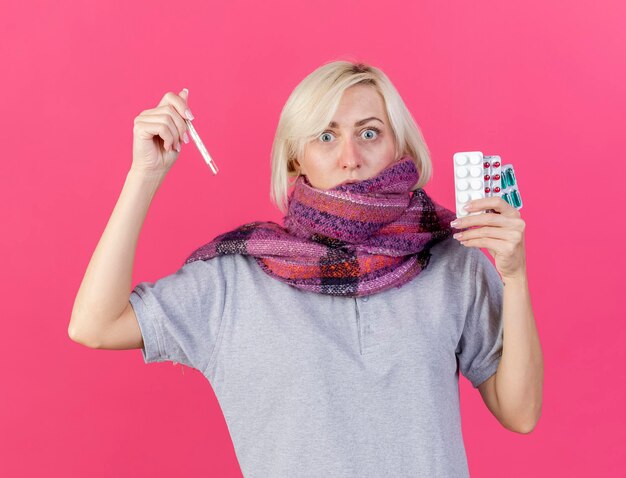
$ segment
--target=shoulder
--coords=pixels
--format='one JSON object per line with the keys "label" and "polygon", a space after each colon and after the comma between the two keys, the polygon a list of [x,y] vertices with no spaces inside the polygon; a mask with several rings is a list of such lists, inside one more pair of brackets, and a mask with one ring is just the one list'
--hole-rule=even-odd
{"label": "shoulder", "polygon": [[463,272],[469,274],[474,270],[479,259],[479,255],[485,256],[479,249],[464,246],[457,240],[451,236],[434,245],[431,249],[431,258],[429,264],[429,268],[432,265],[439,268],[443,268],[449,271],[453,270],[458,273]]}
{"label": "shoulder", "polygon": [[263,272],[254,256],[242,254],[224,254],[205,260],[196,260],[185,265],[185,267],[189,267],[207,283],[220,282],[228,290],[246,290],[250,291],[261,287],[265,287],[266,282],[271,282],[273,279]]}
{"label": "shoulder", "polygon": [[468,247],[464,246],[454,238],[450,237],[443,241],[441,245],[433,254],[439,263],[439,267],[443,267],[447,272],[447,278],[451,281],[457,280],[464,284],[473,283],[477,294],[481,294],[485,288],[494,289],[501,294],[502,282],[501,277],[496,267],[488,255],[479,248],[475,247]]}
{"label": "shoulder", "polygon": [[469,284],[479,284],[486,283],[490,286],[497,286],[500,281],[500,276],[496,268],[489,258],[480,248],[463,246],[460,242],[450,236],[431,248],[431,256],[423,280],[431,283],[440,284],[449,289],[455,289],[459,288],[465,290]]}
{"label": "shoulder", "polygon": [[236,271],[238,269],[250,267],[250,262],[255,260],[253,257],[239,254],[222,254],[209,259],[198,259],[184,264],[183,269],[198,270],[208,273],[212,272],[219,273],[227,273]]}

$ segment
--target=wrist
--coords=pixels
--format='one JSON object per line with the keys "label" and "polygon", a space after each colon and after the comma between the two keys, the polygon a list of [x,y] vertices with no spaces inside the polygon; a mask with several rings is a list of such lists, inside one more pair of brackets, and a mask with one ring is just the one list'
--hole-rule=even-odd
{"label": "wrist", "polygon": [[149,183],[155,183],[160,184],[166,176],[167,172],[161,171],[149,170],[138,168],[131,167],[127,174],[127,178],[137,181]]}
{"label": "wrist", "polygon": [[507,284],[512,284],[527,285],[528,281],[526,271],[525,269],[517,273],[509,275],[502,275],[501,280]]}

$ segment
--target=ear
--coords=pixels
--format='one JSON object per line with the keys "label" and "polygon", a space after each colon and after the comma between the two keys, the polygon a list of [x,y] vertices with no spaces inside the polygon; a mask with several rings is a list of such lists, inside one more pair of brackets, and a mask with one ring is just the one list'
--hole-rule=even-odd
{"label": "ear", "polygon": [[295,171],[299,173],[300,174],[304,174],[301,165],[297,159],[293,159],[292,162],[292,166],[294,167]]}

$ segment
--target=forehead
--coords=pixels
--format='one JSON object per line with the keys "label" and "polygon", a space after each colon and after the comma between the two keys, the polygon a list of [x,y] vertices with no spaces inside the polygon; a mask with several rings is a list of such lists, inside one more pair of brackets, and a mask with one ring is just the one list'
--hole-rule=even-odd
{"label": "forehead", "polygon": [[372,86],[364,85],[357,85],[347,89],[343,94],[333,120],[336,121],[343,119],[354,120],[359,120],[367,117],[374,116],[381,117],[386,115],[383,98]]}

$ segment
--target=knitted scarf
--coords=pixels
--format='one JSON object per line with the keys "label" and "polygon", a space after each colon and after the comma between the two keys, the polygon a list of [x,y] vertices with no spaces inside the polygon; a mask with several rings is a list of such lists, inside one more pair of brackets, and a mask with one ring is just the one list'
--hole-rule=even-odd
{"label": "knitted scarf", "polygon": [[371,178],[356,183],[340,185],[328,190],[314,188],[303,175],[298,177],[288,201],[288,212],[284,219],[284,227],[272,222],[252,222],[220,235],[194,251],[186,260],[185,264],[198,260],[207,260],[220,255],[240,254],[253,256],[263,271],[272,277],[303,290],[337,296],[358,297],[372,294],[405,284],[427,267],[431,255],[428,249],[449,236],[452,231],[450,224],[457,214],[433,202],[423,189],[410,190],[418,181],[419,173],[411,157],[406,155]]}

